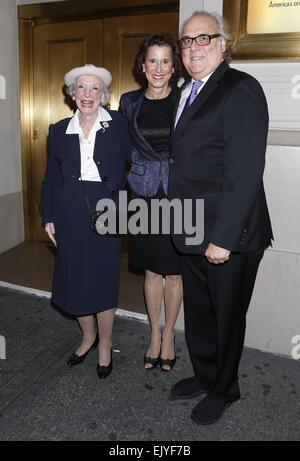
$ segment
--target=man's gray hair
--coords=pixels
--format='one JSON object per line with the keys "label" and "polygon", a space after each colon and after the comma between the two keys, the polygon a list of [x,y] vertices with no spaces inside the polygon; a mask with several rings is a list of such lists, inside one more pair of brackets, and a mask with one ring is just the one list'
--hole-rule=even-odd
{"label": "man's gray hair", "polygon": [[225,61],[230,62],[231,56],[232,35],[230,31],[227,23],[223,17],[217,13],[209,12],[203,10],[201,11],[196,11],[188,18],[184,22],[181,27],[180,32],[180,38],[182,38],[184,29],[187,23],[193,18],[197,16],[208,17],[212,19],[215,23],[217,27],[217,31],[226,42],[226,47],[225,51],[223,55]]}
{"label": "man's gray hair", "polygon": [[[111,94],[108,88],[101,78],[99,78],[101,86],[101,96],[100,105],[103,106],[104,106],[109,103],[111,96]],[[77,78],[72,84],[68,86],[66,92],[73,98],[74,98],[76,86]]]}

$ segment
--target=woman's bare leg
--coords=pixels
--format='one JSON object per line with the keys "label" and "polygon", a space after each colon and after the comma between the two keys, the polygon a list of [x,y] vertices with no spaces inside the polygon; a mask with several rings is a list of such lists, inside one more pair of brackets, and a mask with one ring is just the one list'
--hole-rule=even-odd
{"label": "woman's bare leg", "polygon": [[111,358],[112,338],[112,333],[114,320],[115,316],[116,308],[112,308],[114,309],[109,309],[104,311],[97,314],[97,318],[99,335],[99,366],[108,366],[110,362]]}
{"label": "woman's bare leg", "polygon": [[[161,308],[162,301],[163,297],[163,280],[162,275],[146,270],[145,273],[145,277],[144,288],[146,304],[151,328],[151,338],[150,345],[146,354],[147,357],[156,358],[160,355],[161,341],[161,331],[159,323]],[[152,368],[152,364],[145,364],[145,368]]]}
{"label": "woman's bare leg", "polygon": [[[174,342],[174,329],[182,301],[183,297],[183,293],[182,280],[181,275],[167,275],[165,282],[164,298],[165,308],[165,326],[163,331],[162,340],[161,359],[172,359],[175,357]],[[169,365],[162,365],[167,370],[171,369]]]}

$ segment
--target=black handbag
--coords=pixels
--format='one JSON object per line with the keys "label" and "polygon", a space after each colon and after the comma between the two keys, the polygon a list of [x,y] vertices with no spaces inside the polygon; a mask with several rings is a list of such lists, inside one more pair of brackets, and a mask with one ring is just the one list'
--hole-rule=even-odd
{"label": "black handbag", "polygon": [[109,223],[109,219],[105,210],[97,210],[93,213],[91,213],[90,224],[90,229],[95,232],[101,235],[105,235],[113,237],[121,237],[122,235],[123,234],[119,234],[119,221],[118,216],[119,218],[118,210],[116,213],[116,231],[112,233],[108,232],[103,233],[98,231],[100,230],[98,229],[108,229]]}
{"label": "black handbag", "polygon": [[[109,226],[109,219],[107,215],[107,210],[97,210],[93,212],[92,211],[84,185],[84,181],[80,178],[85,198],[90,215],[90,230],[100,235],[104,235],[112,237],[120,237],[123,235],[119,233],[119,213],[117,209],[115,218],[116,220],[115,232],[110,233],[109,231],[102,233],[100,229],[106,230]],[[109,196],[110,193],[104,182],[102,182]]]}

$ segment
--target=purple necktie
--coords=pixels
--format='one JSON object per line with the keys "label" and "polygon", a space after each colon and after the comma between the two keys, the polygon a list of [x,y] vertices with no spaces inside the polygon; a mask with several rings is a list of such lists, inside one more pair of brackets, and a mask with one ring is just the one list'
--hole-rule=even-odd
{"label": "purple necktie", "polygon": [[193,83],[191,91],[186,101],[184,108],[182,112],[183,112],[192,104],[196,97],[199,89],[203,84],[203,81],[199,80],[201,81],[196,81]]}

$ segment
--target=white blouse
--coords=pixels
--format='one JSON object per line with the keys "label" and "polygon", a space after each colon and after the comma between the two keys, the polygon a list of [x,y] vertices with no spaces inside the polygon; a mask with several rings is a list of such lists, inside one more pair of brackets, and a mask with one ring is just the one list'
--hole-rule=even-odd
{"label": "white blouse", "polygon": [[87,138],[84,137],[84,134],[79,121],[79,112],[78,108],[74,115],[71,119],[66,130],[66,134],[79,134],[81,161],[81,179],[87,181],[96,181],[100,182],[101,178],[97,167],[93,157],[95,144],[96,134],[98,130],[102,129],[101,122],[106,121],[112,120],[110,114],[103,108],[99,105],[98,111],[98,115],[93,125]]}

